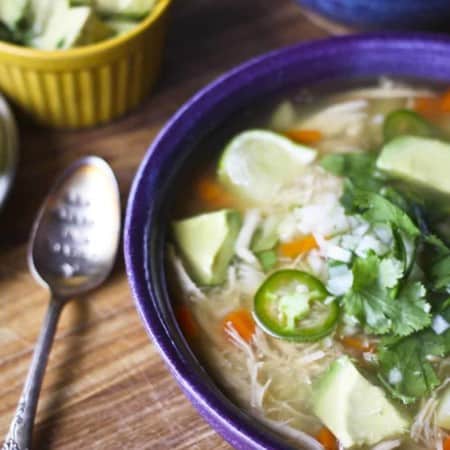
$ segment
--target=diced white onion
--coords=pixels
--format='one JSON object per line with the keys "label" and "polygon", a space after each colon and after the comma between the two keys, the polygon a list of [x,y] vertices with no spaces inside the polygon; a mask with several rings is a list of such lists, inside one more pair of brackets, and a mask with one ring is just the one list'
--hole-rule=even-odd
{"label": "diced white onion", "polygon": [[340,246],[348,250],[354,251],[355,250],[359,243],[361,238],[357,236],[355,236],[351,234],[344,234],[340,239]]}
{"label": "diced white onion", "polygon": [[340,204],[339,200],[340,194],[340,189],[335,192],[331,191],[324,193],[311,203],[301,208],[297,208],[294,212],[298,225],[298,231],[302,234],[306,234],[317,233],[325,236],[343,232],[348,229],[349,223],[344,209]]}
{"label": "diced white onion", "polygon": [[307,258],[307,262],[310,268],[312,273],[320,278],[322,278],[322,276],[326,274],[326,269],[327,265],[325,260],[322,258],[317,250],[312,250],[308,253]]}
{"label": "diced white onion", "polygon": [[450,328],[450,324],[447,322],[445,318],[438,314],[433,318],[432,327],[435,333],[439,335],[445,332],[446,331]]}
{"label": "diced white onion", "polygon": [[401,372],[398,368],[394,368],[390,370],[388,376],[388,380],[390,384],[397,384],[401,382],[403,378],[403,376]]}
{"label": "diced white onion", "polygon": [[368,231],[370,227],[368,223],[366,222],[361,222],[352,232],[352,234],[356,236],[361,237]]}
{"label": "diced white onion", "polygon": [[327,291],[336,296],[340,296],[344,294],[349,291],[352,286],[353,282],[353,273],[347,266],[343,265],[332,267],[329,270],[329,279],[327,285]]}
{"label": "diced white onion", "polygon": [[356,254],[361,257],[365,257],[370,250],[372,250],[378,255],[384,254],[388,250],[384,244],[379,240],[375,238],[372,234],[365,234],[362,238],[359,244],[355,250]]}
{"label": "diced white onion", "polygon": [[393,238],[392,231],[391,227],[386,225],[378,225],[373,228],[373,230],[374,234],[379,238],[381,242],[388,245],[392,242]]}
{"label": "diced white onion", "polygon": [[338,246],[334,245],[331,244],[326,247],[326,256],[331,259],[338,261],[347,263],[351,261],[352,255],[350,251]]}
{"label": "diced white onion", "polygon": [[286,215],[280,223],[278,227],[278,231],[281,242],[286,242],[290,241],[294,238],[297,233],[297,224],[295,215],[292,213],[287,215]]}

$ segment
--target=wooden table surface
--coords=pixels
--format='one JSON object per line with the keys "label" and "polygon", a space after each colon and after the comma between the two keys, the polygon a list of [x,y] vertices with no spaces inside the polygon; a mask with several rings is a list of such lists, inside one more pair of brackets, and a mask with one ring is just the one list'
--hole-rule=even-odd
{"label": "wooden table surface", "polygon": [[[59,132],[36,127],[20,116],[21,158],[17,178],[10,198],[0,217],[0,439],[6,432],[19,396],[48,299],[48,293],[34,281],[28,271],[26,260],[26,246],[33,218],[53,180],[71,162],[84,155],[96,154],[110,162],[119,180],[124,208],[132,178],[149,144],[169,117],[197,90],[231,67],[261,53],[304,40],[324,37],[328,33],[307,19],[292,0],[190,0],[175,0],[162,78],[153,95],[138,109],[123,119],[102,128],[79,132]],[[231,448],[201,418],[180,391],[145,332],[136,313],[125,276],[123,259],[121,255],[112,274],[104,286],[80,301],[70,303],[63,312],[50,358],[38,408],[34,448],[39,450],[52,449],[76,450],[85,449],[226,449]]]}

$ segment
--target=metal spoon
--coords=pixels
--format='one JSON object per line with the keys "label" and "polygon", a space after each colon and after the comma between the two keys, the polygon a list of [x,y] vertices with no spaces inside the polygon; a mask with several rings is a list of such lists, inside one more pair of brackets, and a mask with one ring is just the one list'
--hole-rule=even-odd
{"label": "metal spoon", "polygon": [[61,177],[50,192],[39,213],[33,228],[28,255],[29,267],[36,279],[50,290],[51,298],[18,406],[2,450],[30,450],[33,425],[40,390],[45,369],[60,313],[67,300],[86,292],[100,285],[111,271],[118,248],[120,229],[120,200],[117,182],[111,169],[105,161],[96,157],[87,157],[76,162]]}

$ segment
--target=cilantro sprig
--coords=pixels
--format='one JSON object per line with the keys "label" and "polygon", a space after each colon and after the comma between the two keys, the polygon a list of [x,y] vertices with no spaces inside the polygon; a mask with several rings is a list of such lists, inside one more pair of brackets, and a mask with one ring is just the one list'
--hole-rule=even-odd
{"label": "cilantro sprig", "polygon": [[[379,369],[379,378],[394,397],[406,404],[413,403],[419,398],[430,393],[440,384],[440,380],[430,361],[430,357],[444,357],[450,352],[450,329],[441,334],[437,334],[433,329],[429,328],[402,339],[388,338],[383,339],[378,351]],[[450,308],[440,314],[445,320],[450,321]],[[394,370],[402,375],[393,383],[391,375]]]}
{"label": "cilantro sprig", "polygon": [[421,283],[408,281],[403,287],[398,288],[398,281],[402,275],[402,270],[398,268],[398,264],[395,259],[391,258],[380,259],[377,255],[371,253],[365,258],[357,258],[352,266],[353,282],[351,289],[342,297],[342,303],[347,314],[356,318],[365,328],[367,332],[378,335],[390,333],[399,336],[405,336],[429,326],[431,322],[430,306],[425,299],[425,288]]}
{"label": "cilantro sprig", "polygon": [[443,302],[444,296],[450,294],[450,248],[437,236],[431,233],[427,219],[421,208],[414,199],[395,189],[376,168],[374,153],[327,155],[322,161],[322,166],[327,170],[344,178],[344,192],[340,200],[348,215],[359,215],[372,226],[383,224],[391,227],[394,238],[391,252],[380,256],[371,251],[363,257],[354,255],[350,264],[353,277],[351,288],[340,300],[346,314],[356,318],[368,333],[382,336],[377,352],[377,376],[392,396],[408,404],[432,392],[441,382],[432,361],[433,357],[444,357],[450,354],[450,328],[439,334],[431,327],[433,314],[440,314],[442,319],[450,323],[450,300]]}

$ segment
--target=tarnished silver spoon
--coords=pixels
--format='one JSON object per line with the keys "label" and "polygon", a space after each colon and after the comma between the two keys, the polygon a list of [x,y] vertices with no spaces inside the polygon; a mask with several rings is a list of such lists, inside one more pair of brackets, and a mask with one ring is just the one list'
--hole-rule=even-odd
{"label": "tarnished silver spoon", "polygon": [[87,157],[78,161],[69,168],[56,183],[44,203],[37,217],[32,233],[28,256],[30,270],[38,281],[50,290],[51,299],[34,352],[32,360],[19,403],[2,450],[29,450],[31,446],[32,431],[38,398],[49,354],[60,313],[67,300],[78,296],[100,285],[111,271],[117,251],[120,232],[120,200],[117,182],[111,169],[105,161],[96,157]]}

